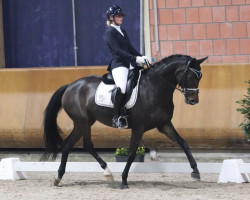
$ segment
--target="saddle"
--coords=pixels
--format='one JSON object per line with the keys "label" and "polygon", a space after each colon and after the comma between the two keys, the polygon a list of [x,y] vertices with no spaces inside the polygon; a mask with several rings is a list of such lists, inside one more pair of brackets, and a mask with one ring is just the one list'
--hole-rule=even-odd
{"label": "saddle", "polygon": [[[127,85],[126,88],[125,96],[126,94],[125,102],[127,103],[131,96],[134,88],[136,87],[139,76],[139,68],[135,68],[131,70],[129,70]],[[111,72],[108,73],[103,75],[102,77],[102,81],[106,84],[111,85],[115,84],[113,77]],[[112,91],[111,98],[112,103],[114,103],[114,101],[116,93],[116,89],[115,89]]]}

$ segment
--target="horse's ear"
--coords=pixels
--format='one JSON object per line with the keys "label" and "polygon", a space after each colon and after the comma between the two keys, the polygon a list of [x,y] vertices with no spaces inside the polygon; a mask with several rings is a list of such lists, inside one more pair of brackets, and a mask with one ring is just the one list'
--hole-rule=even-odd
{"label": "horse's ear", "polygon": [[205,61],[208,57],[204,57],[204,58],[199,59],[196,61],[200,64]]}

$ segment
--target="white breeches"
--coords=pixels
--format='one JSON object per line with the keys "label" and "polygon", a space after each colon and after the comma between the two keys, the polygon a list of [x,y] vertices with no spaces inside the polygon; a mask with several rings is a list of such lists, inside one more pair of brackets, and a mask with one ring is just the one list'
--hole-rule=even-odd
{"label": "white breeches", "polygon": [[129,70],[128,68],[121,66],[122,67],[118,67],[112,70],[112,72],[113,78],[117,87],[120,87],[122,93],[125,94],[126,90],[127,79]]}

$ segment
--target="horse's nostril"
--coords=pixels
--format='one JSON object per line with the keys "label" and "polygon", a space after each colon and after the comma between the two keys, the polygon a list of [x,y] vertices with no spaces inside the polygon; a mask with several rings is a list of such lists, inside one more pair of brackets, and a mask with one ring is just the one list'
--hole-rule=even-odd
{"label": "horse's nostril", "polygon": [[194,100],[190,100],[190,104],[192,105],[196,104],[196,101]]}

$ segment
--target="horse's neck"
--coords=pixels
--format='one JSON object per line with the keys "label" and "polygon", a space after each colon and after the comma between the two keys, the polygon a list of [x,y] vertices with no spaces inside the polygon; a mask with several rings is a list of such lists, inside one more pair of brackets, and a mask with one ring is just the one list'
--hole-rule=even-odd
{"label": "horse's neck", "polygon": [[161,79],[163,83],[164,82],[168,84],[168,85],[171,84],[172,86],[176,86],[177,84],[176,76],[175,75],[175,71],[176,71],[178,67],[177,66],[179,65],[172,63],[174,64],[170,64],[166,66],[162,66],[158,68],[160,69],[155,70],[152,74],[152,76],[156,78],[157,79]]}
{"label": "horse's neck", "polygon": [[153,90],[154,92],[154,93],[159,95],[167,101],[172,100],[173,93],[175,89],[176,84],[177,84],[175,76],[175,67],[173,66],[167,68],[169,69],[165,69],[164,72],[159,68],[157,70],[157,65],[156,67],[149,70],[146,74],[142,75],[141,80],[144,84],[142,85],[147,85],[147,90],[152,92]]}

